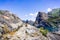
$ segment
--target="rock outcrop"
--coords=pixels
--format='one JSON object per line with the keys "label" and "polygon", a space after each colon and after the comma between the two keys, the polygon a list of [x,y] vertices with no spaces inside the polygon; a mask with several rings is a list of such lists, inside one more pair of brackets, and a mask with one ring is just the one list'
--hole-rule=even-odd
{"label": "rock outcrop", "polygon": [[41,34],[38,29],[28,24],[27,23],[27,28],[24,23],[23,27],[22,27],[17,31],[16,32],[10,39],[11,40],[49,40]]}
{"label": "rock outcrop", "polygon": [[27,24],[29,23],[24,23],[20,18],[10,12],[6,10],[0,10],[0,40],[60,40],[60,34],[56,33],[58,32],[51,33],[49,32],[46,37],[42,35],[42,33],[38,30],[40,29],[36,28],[38,26],[44,26],[42,27],[49,29],[47,28],[51,29],[53,28],[48,28],[52,26],[47,22],[46,23],[47,18],[48,18],[46,14],[39,12],[37,18],[36,19],[36,23],[38,23],[33,25],[37,26],[35,28],[34,26]]}
{"label": "rock outcrop", "polygon": [[47,14],[42,12],[38,12],[35,22],[35,24],[34,25],[38,28],[42,27],[49,30],[49,31],[53,31],[51,30],[53,29],[51,25],[48,21],[47,22],[48,16]]}
{"label": "rock outcrop", "polygon": [[39,21],[43,20],[47,20],[48,19],[48,15],[44,12],[38,12],[36,19],[36,20],[39,24],[38,19]]}
{"label": "rock outcrop", "polygon": [[48,15],[46,13],[42,12],[38,12],[35,22],[35,24],[38,24],[34,26],[40,26],[42,21],[44,21],[48,19]]}
{"label": "rock outcrop", "polygon": [[23,23],[21,19],[20,19],[14,14],[13,14],[10,12],[6,10],[0,10],[0,40],[1,40],[2,36],[5,34],[9,33],[13,31],[16,31],[18,27],[19,28],[22,24]]}
{"label": "rock outcrop", "polygon": [[0,40],[49,40],[41,34],[37,28],[28,24],[22,22],[22,20],[18,17],[10,12],[6,10],[0,10]]}

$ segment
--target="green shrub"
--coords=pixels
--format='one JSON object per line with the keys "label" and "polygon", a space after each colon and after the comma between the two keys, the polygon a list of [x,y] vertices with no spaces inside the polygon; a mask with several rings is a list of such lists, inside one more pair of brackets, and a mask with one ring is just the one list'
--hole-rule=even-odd
{"label": "green shrub", "polygon": [[43,28],[42,26],[41,28],[39,28],[40,31],[45,37],[48,32],[48,30]]}

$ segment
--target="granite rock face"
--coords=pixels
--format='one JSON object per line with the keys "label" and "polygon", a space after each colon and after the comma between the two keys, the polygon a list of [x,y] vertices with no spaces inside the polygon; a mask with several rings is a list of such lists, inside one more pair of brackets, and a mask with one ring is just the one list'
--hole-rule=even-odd
{"label": "granite rock face", "polygon": [[1,40],[1,39],[3,35],[11,32],[15,30],[17,30],[17,28],[21,26],[23,22],[22,22],[20,18],[19,18],[14,14],[13,14],[10,12],[6,10],[0,10],[0,40]]}
{"label": "granite rock face", "polygon": [[43,26],[42,22],[46,23],[45,22],[45,20],[49,19],[48,18],[48,15],[46,13],[42,12],[38,12],[35,22],[35,26],[38,26],[36,27],[41,26],[41,23]]}
{"label": "granite rock face", "polygon": [[48,19],[48,15],[44,12],[38,12],[36,19],[36,21],[41,20],[39,21],[43,20],[47,20]]}
{"label": "granite rock face", "polygon": [[24,24],[23,27],[19,28],[19,30],[15,32],[15,34],[8,40],[49,40],[41,34],[38,29],[28,24],[26,25],[28,26],[24,26],[27,24]]}
{"label": "granite rock face", "polygon": [[38,29],[33,26],[30,25],[22,22],[22,20],[18,17],[10,12],[6,10],[0,10],[0,40],[49,40],[41,34]]}
{"label": "granite rock face", "polygon": [[35,24],[34,25],[38,28],[42,27],[49,30],[50,31],[52,31],[52,27],[50,23],[48,21],[47,23],[48,15],[46,13],[42,12],[38,12],[35,22]]}
{"label": "granite rock face", "polygon": [[[59,37],[60,34],[52,33],[48,33],[46,38],[44,35],[43,37],[42,33],[38,30],[39,29],[35,27],[31,25],[30,25],[27,23],[22,22],[22,20],[18,17],[10,12],[6,10],[0,10],[0,40],[59,40],[60,36]],[[46,22],[44,21],[41,22],[44,23]],[[43,20],[43,19],[42,18],[42,20]],[[43,25],[44,25],[45,24],[43,24]]]}
{"label": "granite rock face", "polygon": [[[54,23],[48,20],[49,19],[48,14],[47,14],[43,12],[38,12],[34,25],[35,26],[38,28],[43,27],[43,28],[48,30],[52,32],[53,31],[57,31],[58,29],[58,27],[57,27],[53,24]],[[51,20],[52,20],[52,19],[51,18]]]}

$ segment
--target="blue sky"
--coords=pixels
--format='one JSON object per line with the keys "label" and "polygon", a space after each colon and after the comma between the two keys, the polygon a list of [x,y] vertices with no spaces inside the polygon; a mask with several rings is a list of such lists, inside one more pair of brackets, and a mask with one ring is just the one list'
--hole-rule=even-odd
{"label": "blue sky", "polygon": [[9,11],[14,13],[15,14],[23,20],[27,20],[27,19],[31,20],[35,20],[36,15],[38,11],[47,12],[49,11],[47,10],[50,10],[54,8],[60,8],[60,0],[0,0],[0,10],[9,10]]}

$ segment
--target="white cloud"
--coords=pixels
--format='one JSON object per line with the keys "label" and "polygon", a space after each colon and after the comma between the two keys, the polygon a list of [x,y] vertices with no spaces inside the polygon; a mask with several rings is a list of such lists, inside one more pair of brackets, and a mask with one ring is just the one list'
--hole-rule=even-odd
{"label": "white cloud", "polygon": [[37,16],[38,12],[34,13],[35,14],[31,13],[28,15],[35,17]]}
{"label": "white cloud", "polygon": [[38,12],[36,12],[35,14],[35,18],[37,16]]}
{"label": "white cloud", "polygon": [[34,13],[30,13],[29,16],[30,14],[30,19],[29,20],[35,21],[36,17],[38,13],[38,12]]}
{"label": "white cloud", "polygon": [[28,15],[32,16],[35,14],[31,13]]}
{"label": "white cloud", "polygon": [[48,13],[49,12],[53,10],[50,8],[47,9]]}
{"label": "white cloud", "polygon": [[25,15],[28,20],[30,20],[35,21],[36,17],[38,13],[38,12],[34,13],[30,13],[26,15]]}

